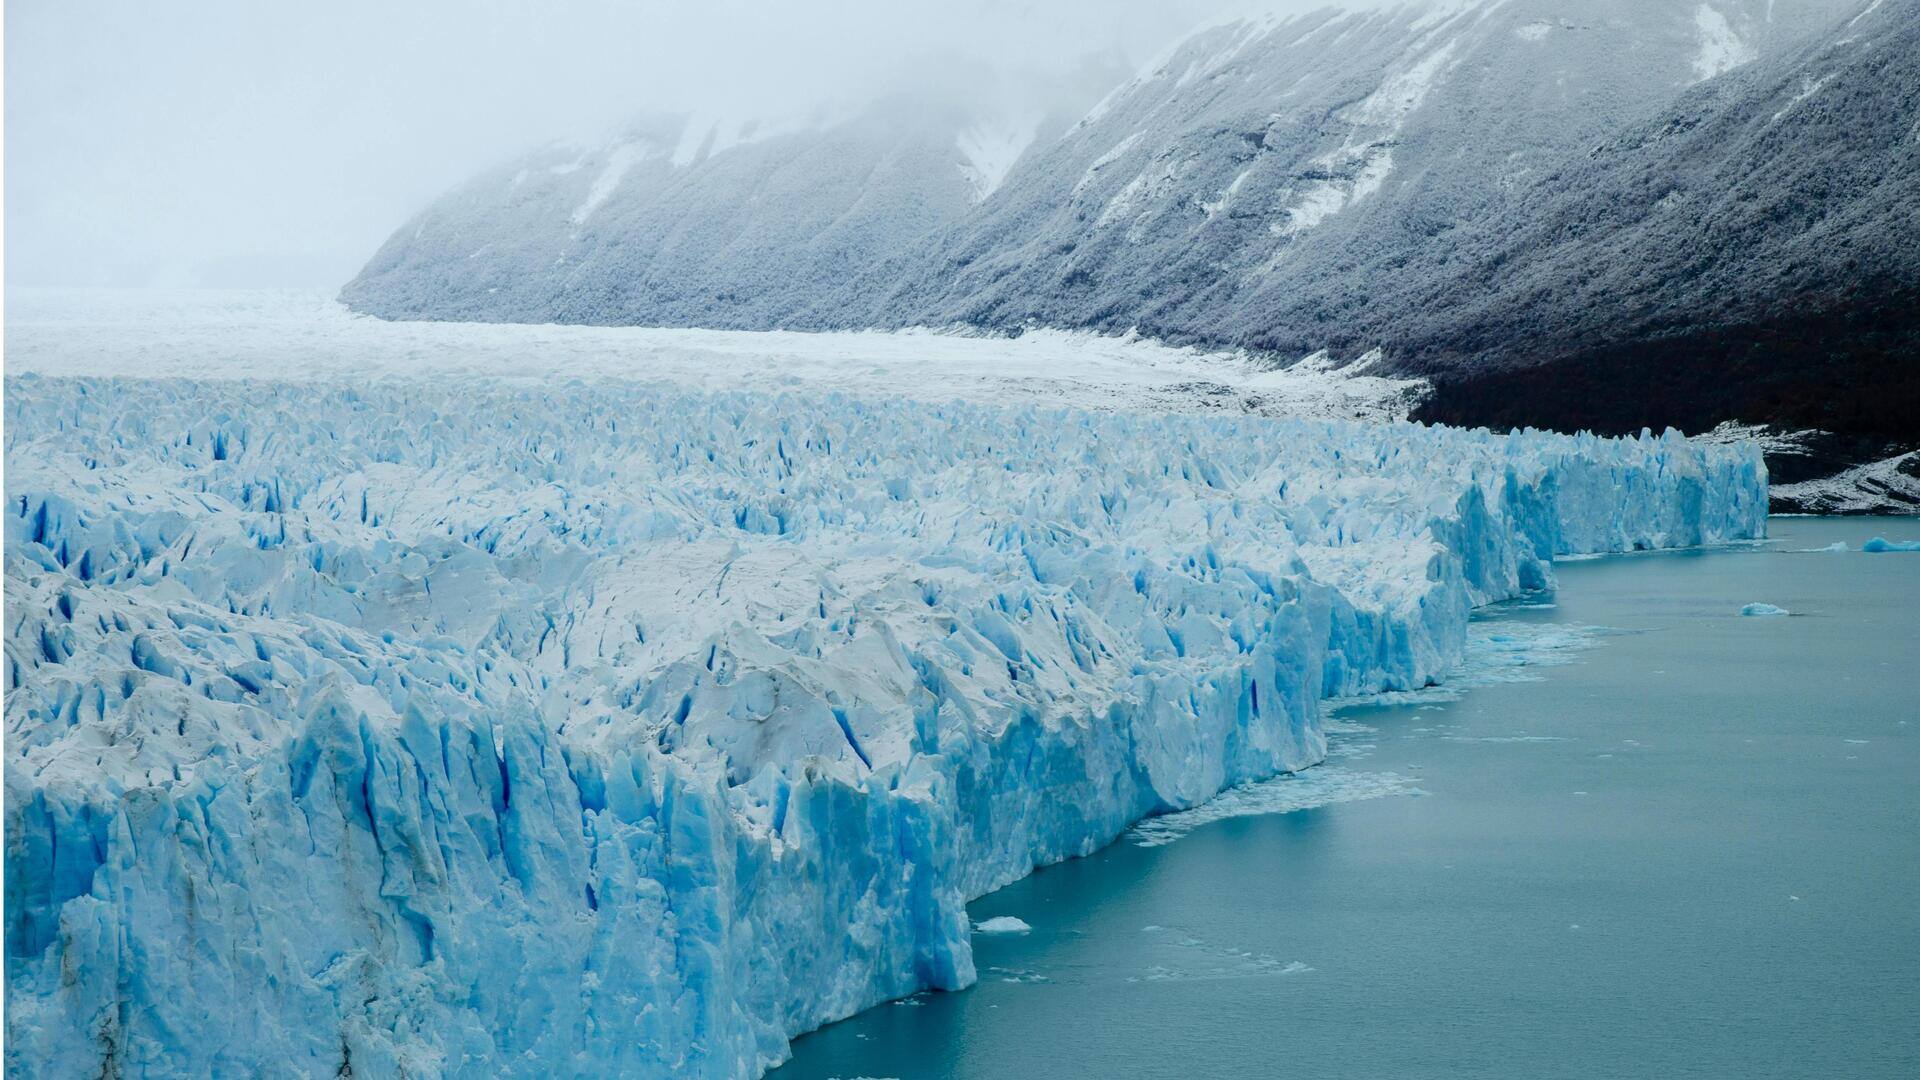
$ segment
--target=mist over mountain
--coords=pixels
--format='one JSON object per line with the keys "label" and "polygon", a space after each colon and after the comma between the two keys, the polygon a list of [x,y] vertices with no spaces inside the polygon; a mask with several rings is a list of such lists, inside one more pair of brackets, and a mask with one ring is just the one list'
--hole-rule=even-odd
{"label": "mist over mountain", "polygon": [[342,294],[351,305],[386,317],[761,328],[782,324],[834,288],[957,222],[996,191],[1028,147],[1054,139],[1120,75],[1116,59],[1083,62],[1063,77],[1022,79],[976,66],[930,59],[903,91],[861,107],[824,107],[777,120],[689,114],[642,117],[601,147],[552,146],[487,172],[441,199],[396,233]]}
{"label": "mist over mountain", "polygon": [[1920,630],[1920,0],[337,0],[23,3],[7,11],[4,446],[4,1076],[723,1080],[1345,1076],[1920,1076],[1920,746],[1909,670]]}
{"label": "mist over mountain", "polygon": [[1630,431],[1673,424],[1698,432],[1731,421],[1773,429],[1780,478],[1794,481],[1905,453],[1920,438],[1915,375],[1915,246],[1916,0],[1607,0],[1574,8],[1548,0],[1486,0],[1231,19],[1197,30],[1129,80],[1092,65],[1045,88],[943,96],[937,84],[836,119],[771,134],[684,121],[644,123],[597,151],[544,151],[456,190],[397,233],[342,295],[354,308],[384,317],[796,329],[959,325],[1003,333],[1055,326],[1269,352],[1282,362],[1325,351],[1336,365],[1365,357],[1435,384],[1423,416],[1459,423]]}
{"label": "mist over mountain", "polygon": [[1011,328],[1038,321],[1303,353],[1345,340],[1352,312],[1367,310],[1409,257],[1450,247],[1460,229],[1497,212],[1563,161],[1665,105],[1689,85],[1784,37],[1827,3],[1791,4],[1768,23],[1766,2],[1729,4],[1708,35],[1694,9],[1662,0],[1619,0],[1585,7],[1571,20],[1563,3],[1531,2],[1421,5],[1230,22],[1195,34],[1023,168],[1002,197],[944,236],[938,248],[878,273],[859,291],[885,297],[867,316],[881,322],[964,322]]}

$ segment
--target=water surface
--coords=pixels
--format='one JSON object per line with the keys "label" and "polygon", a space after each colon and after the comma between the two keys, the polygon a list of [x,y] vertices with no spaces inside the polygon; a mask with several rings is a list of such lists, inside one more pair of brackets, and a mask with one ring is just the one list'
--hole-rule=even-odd
{"label": "water surface", "polygon": [[[1561,564],[1558,594],[1488,613],[1482,641],[1551,644],[1537,678],[1342,709],[1336,791],[1377,796],[1133,835],[1093,856],[1046,869],[971,906],[975,920],[1014,915],[1031,933],[977,936],[978,986],[882,1006],[802,1039],[778,1077],[1515,1077],[1920,1077],[1920,651],[1920,554],[1861,554],[1869,537],[1920,538],[1920,519],[1777,519],[1770,544],[1748,549],[1638,555]],[[1757,601],[1787,608],[1789,618],[1740,618],[1739,608]],[[1803,551],[1841,541],[1848,553]]]}

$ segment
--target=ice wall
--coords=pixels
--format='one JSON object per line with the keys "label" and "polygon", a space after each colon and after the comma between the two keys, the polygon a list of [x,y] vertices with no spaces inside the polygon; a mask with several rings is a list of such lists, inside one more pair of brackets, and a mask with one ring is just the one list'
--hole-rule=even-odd
{"label": "ice wall", "polygon": [[785,1057],[790,1036],[920,987],[960,988],[974,979],[964,902],[1050,862],[1096,850],[1142,816],[1197,804],[1227,785],[1313,764],[1325,750],[1315,705],[1323,696],[1428,684],[1459,658],[1471,607],[1550,583],[1554,554],[1698,544],[1763,535],[1767,476],[1751,448],[1418,428],[717,394],[609,381],[319,384],[61,379],[9,378],[6,397],[6,1057],[12,1075],[755,1075]]}

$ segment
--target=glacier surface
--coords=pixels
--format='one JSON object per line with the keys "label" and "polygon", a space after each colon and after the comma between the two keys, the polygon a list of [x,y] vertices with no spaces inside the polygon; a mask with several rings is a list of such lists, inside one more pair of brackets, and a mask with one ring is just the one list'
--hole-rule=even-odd
{"label": "glacier surface", "polygon": [[1386,375],[1363,363],[1336,365],[1321,353],[1280,366],[1273,357],[1241,351],[1206,351],[1131,337],[1035,328],[1013,338],[919,330],[823,332],[757,332],[679,328],[393,322],[356,314],[325,294],[296,291],[15,289],[6,296],[8,371],[66,375],[332,380],[427,376],[451,379],[646,379],[711,390],[774,393],[814,389],[940,402],[962,400],[1091,408],[1405,421],[1432,388],[1423,380]]}
{"label": "glacier surface", "polygon": [[602,377],[54,378],[15,369],[6,392],[6,1064],[13,1075],[752,1076],[787,1057],[790,1037],[890,998],[974,981],[967,902],[1051,862],[1095,851],[1147,816],[1194,808],[1226,788],[1311,766],[1326,754],[1322,701],[1443,682],[1462,656],[1474,607],[1549,585],[1556,555],[1704,544],[1764,535],[1767,473],[1754,447],[1693,445],[1675,433],[1622,440],[1239,416],[1168,415],[778,391],[728,392]]}

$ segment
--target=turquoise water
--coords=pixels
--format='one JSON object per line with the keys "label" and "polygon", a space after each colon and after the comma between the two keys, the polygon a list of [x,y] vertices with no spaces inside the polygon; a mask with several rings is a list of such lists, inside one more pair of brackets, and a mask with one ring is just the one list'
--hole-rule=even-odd
{"label": "turquoise water", "polygon": [[[1568,664],[1496,670],[1491,686],[1343,709],[1328,791],[1379,797],[1171,829],[1180,838],[1156,847],[1133,835],[1092,856],[1046,869],[973,905],[973,917],[1018,916],[1032,932],[976,937],[979,985],[883,1006],[799,1040],[779,1080],[838,1076],[915,1077],[1920,1077],[1920,554],[1860,554],[1869,537],[1920,538],[1917,519],[1774,519],[1773,542],[1753,549],[1627,556],[1561,565],[1557,595],[1491,612],[1479,630],[1485,649]],[[1788,618],[1740,618],[1753,601],[1788,608]],[[1851,553],[1800,552],[1841,540]]]}

